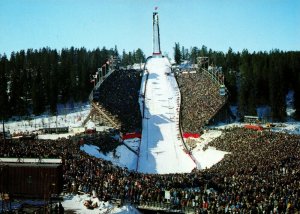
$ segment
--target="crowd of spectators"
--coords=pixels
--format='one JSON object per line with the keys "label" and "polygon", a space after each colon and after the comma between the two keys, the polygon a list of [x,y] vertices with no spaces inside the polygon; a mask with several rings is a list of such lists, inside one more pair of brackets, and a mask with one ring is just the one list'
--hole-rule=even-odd
{"label": "crowd of spectators", "polygon": [[112,115],[117,117],[121,124],[121,132],[131,132],[141,130],[141,114],[139,105],[138,100],[139,96],[139,92],[141,84],[141,71],[133,70],[116,70],[103,82],[99,89],[99,104],[107,111]]}
{"label": "crowd of spectators", "polygon": [[[212,141],[209,145],[230,152],[224,159],[210,169],[200,170],[194,169],[191,173],[179,174],[167,174],[163,175],[139,173],[116,166],[110,162],[90,156],[80,150],[80,143],[68,139],[50,140],[32,140],[21,143],[13,141],[5,144],[0,140],[0,156],[13,157],[59,157],[63,159],[63,168],[64,192],[76,194],[80,192],[89,193],[94,192],[102,200],[120,199],[121,201],[141,206],[157,206],[162,207],[167,206],[171,209],[186,210],[192,210],[202,213],[295,213],[300,211],[300,136],[265,131],[259,132],[242,128],[233,128],[225,131],[219,138]],[[168,193],[170,197],[164,197]]]}
{"label": "crowd of spectators", "polygon": [[201,133],[203,126],[207,124],[226,102],[226,96],[221,96],[219,92],[220,88],[206,72],[202,71],[203,72],[191,73],[180,73],[177,75],[177,79],[181,94],[182,99],[181,110],[181,121],[182,127],[185,132],[190,132]]}

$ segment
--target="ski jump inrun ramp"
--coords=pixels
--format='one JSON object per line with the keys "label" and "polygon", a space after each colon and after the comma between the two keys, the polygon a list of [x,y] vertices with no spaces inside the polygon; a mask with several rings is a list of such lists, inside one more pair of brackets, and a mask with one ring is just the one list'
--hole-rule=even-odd
{"label": "ski jump inrun ramp", "polygon": [[196,165],[189,155],[184,151],[184,147],[180,133],[179,126],[180,98],[180,94],[177,83],[174,76],[171,72],[171,66],[167,58],[161,57],[154,57],[147,60],[147,62],[145,66],[146,70],[142,79],[141,92],[145,96],[140,96],[139,101],[143,118],[142,122],[143,129],[138,161],[138,166],[137,171],[145,173],[156,173],[160,174],[171,173],[179,173],[190,172]]}

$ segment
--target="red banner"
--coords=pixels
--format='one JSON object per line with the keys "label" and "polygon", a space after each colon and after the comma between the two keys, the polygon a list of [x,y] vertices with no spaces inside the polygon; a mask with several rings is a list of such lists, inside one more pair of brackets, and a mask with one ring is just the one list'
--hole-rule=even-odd
{"label": "red banner", "polygon": [[244,128],[249,129],[260,131],[264,130],[263,129],[263,127],[258,125],[253,125],[247,124],[249,125],[244,125]]}
{"label": "red banner", "polygon": [[194,133],[190,133],[187,132],[183,133],[183,138],[199,138],[200,136],[200,134]]}
{"label": "red banner", "polygon": [[122,136],[122,138],[123,140],[137,138],[141,138],[141,133],[133,132],[135,133],[127,133]]}

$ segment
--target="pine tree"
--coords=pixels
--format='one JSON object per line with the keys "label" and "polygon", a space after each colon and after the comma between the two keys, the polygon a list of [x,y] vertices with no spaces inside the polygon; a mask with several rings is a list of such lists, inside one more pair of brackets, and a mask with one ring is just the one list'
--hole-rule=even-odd
{"label": "pine tree", "polygon": [[57,79],[58,73],[58,66],[59,58],[58,54],[56,50],[52,50],[50,54],[50,67],[49,74],[50,78],[49,83],[49,91],[45,92],[48,94],[50,110],[51,113],[54,114],[57,112],[58,92],[58,84],[57,84],[59,80]]}
{"label": "pine tree", "polygon": [[207,47],[203,45],[202,44],[201,50],[199,52],[199,56],[204,57],[208,56],[208,54]]}
{"label": "pine tree", "polygon": [[239,61],[237,56],[238,55],[234,53],[230,47],[225,57],[225,67],[224,65],[223,70],[225,77],[225,84],[227,88],[230,92],[229,100],[236,105],[238,97],[237,99],[238,94],[237,89],[237,77],[239,65]]}
{"label": "pine tree", "polygon": [[242,115],[256,115],[255,90],[253,80],[254,76],[253,75],[251,63],[251,56],[248,52],[248,50],[244,50],[241,57],[240,75],[240,79],[238,102],[239,110]]}
{"label": "pine tree", "polygon": [[294,100],[295,116],[294,114],[295,119],[300,120],[300,86],[299,88],[300,82],[300,73],[299,71],[295,82],[296,86],[294,89]]}
{"label": "pine tree", "polygon": [[135,63],[141,63],[145,62],[145,56],[143,52],[139,47],[135,52]]}
{"label": "pine tree", "polygon": [[283,73],[282,60],[279,55],[277,50],[276,52],[272,53],[271,56],[272,56],[271,61],[271,71],[269,74],[269,86],[271,113],[272,119],[275,121],[284,121],[286,118],[286,109],[285,94],[286,96],[285,89],[285,84],[283,80]]}
{"label": "pine tree", "polygon": [[45,97],[43,80],[41,74],[40,70],[38,70],[37,73],[38,74],[34,77],[32,91],[33,111],[34,115],[38,115],[44,112],[45,110]]}
{"label": "pine tree", "polygon": [[10,89],[9,97],[10,95],[10,101],[11,111],[12,115],[18,115],[22,116],[27,114],[27,112],[24,100],[25,96],[23,90],[23,83],[21,80],[22,74],[21,70],[22,72],[21,64],[20,55],[21,54],[12,52],[10,60],[9,68],[10,78],[9,76],[10,82],[10,86],[9,91]]}
{"label": "pine tree", "polygon": [[9,111],[8,92],[7,94],[8,89],[7,82],[8,62],[6,55],[5,55],[1,57],[0,62],[0,107],[1,105],[0,112],[0,116],[1,120],[3,119],[7,119],[7,118],[9,115]]}
{"label": "pine tree", "polygon": [[179,43],[175,43],[174,54],[174,59],[176,63],[176,64],[180,64],[181,63],[182,55],[180,50],[180,46]]}
{"label": "pine tree", "polygon": [[190,60],[192,64],[196,64],[197,62],[198,52],[198,48],[197,47],[193,47],[191,50],[191,53],[189,59]]}
{"label": "pine tree", "polygon": [[114,55],[115,57],[119,57],[118,48],[117,50],[117,45],[115,45],[114,51]]}

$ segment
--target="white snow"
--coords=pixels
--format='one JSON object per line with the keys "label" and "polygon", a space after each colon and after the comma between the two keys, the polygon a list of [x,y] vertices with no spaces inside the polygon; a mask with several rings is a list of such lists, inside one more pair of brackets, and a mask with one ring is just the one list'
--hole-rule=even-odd
{"label": "white snow", "polygon": [[86,128],[89,129],[95,129],[96,127],[95,128],[95,123],[91,121],[88,121],[86,125]]}
{"label": "white snow", "polygon": [[60,138],[68,138],[73,135],[75,134],[71,133],[64,133],[62,134],[42,134],[38,135],[38,139],[43,139],[56,140]]}
{"label": "white snow", "polygon": [[[74,195],[68,195],[64,196],[64,200],[63,200],[62,204],[65,210],[71,210],[75,212],[75,213],[84,214],[90,214],[95,213],[99,214],[106,213],[114,213],[123,214],[127,213],[138,214],[140,213],[137,209],[132,206],[126,205],[119,207],[108,202],[99,201],[99,199],[97,198],[90,197],[89,195],[85,194],[83,195],[78,195],[72,196]],[[93,202],[97,202],[99,207],[92,209],[94,210],[88,209],[84,206],[84,201],[87,201],[85,200],[90,200]]]}
{"label": "white snow", "polygon": [[[166,58],[153,58],[147,61],[146,67],[149,73],[149,77],[146,85],[145,104],[145,116],[143,119],[143,127],[140,152],[139,155],[138,171],[146,173],[156,173],[161,174],[183,172],[189,172],[196,166],[192,159],[183,151],[183,143],[178,136],[180,134],[178,125],[179,111],[179,107],[180,93],[176,83],[175,76],[166,74],[171,72],[171,66]],[[142,96],[140,99],[140,103],[142,106]],[[146,81],[144,77],[142,81]],[[143,88],[144,83],[142,83]]]}
{"label": "white snow", "polygon": [[139,146],[141,142],[142,141],[138,138],[135,138],[131,139],[124,140],[124,142],[122,142],[132,149],[137,152],[138,152]]}
{"label": "white snow", "polygon": [[271,131],[278,132],[282,132],[290,134],[295,134],[300,135],[300,122],[287,122],[283,123],[271,123],[275,125],[275,127],[271,128]]}
{"label": "white snow", "polygon": [[294,105],[294,92],[295,91],[292,90],[288,91],[288,92],[286,96],[286,111],[288,116],[292,116],[295,112]]}
{"label": "white snow", "polygon": [[197,145],[195,149],[193,149],[192,153],[195,159],[196,159],[197,167],[198,169],[202,169],[209,168],[215,164],[222,160],[225,154],[228,154],[228,152],[220,151],[213,147],[209,147],[205,150],[206,145],[214,139],[219,137],[222,133],[222,131],[220,130],[208,130],[202,135],[201,136]]}
{"label": "white snow", "polygon": [[137,155],[130,151],[126,146],[122,145],[117,147],[116,150],[115,155],[113,151],[107,154],[102,154],[104,153],[100,152],[98,147],[93,145],[89,145],[85,144],[80,149],[90,155],[99,158],[109,161],[110,161],[115,165],[122,167],[126,167],[130,170],[136,170],[137,160]]}
{"label": "white snow", "polygon": [[[45,115],[39,116],[32,116],[32,118],[27,120],[13,121],[9,121],[5,123],[5,129],[10,131],[11,134],[15,133],[24,132],[33,132],[43,128],[68,127],[80,127],[85,119],[88,115],[90,111],[90,105],[83,105],[79,107],[73,112],[69,113],[66,112],[63,114],[58,115],[54,116]],[[55,138],[52,135],[51,139]]]}

